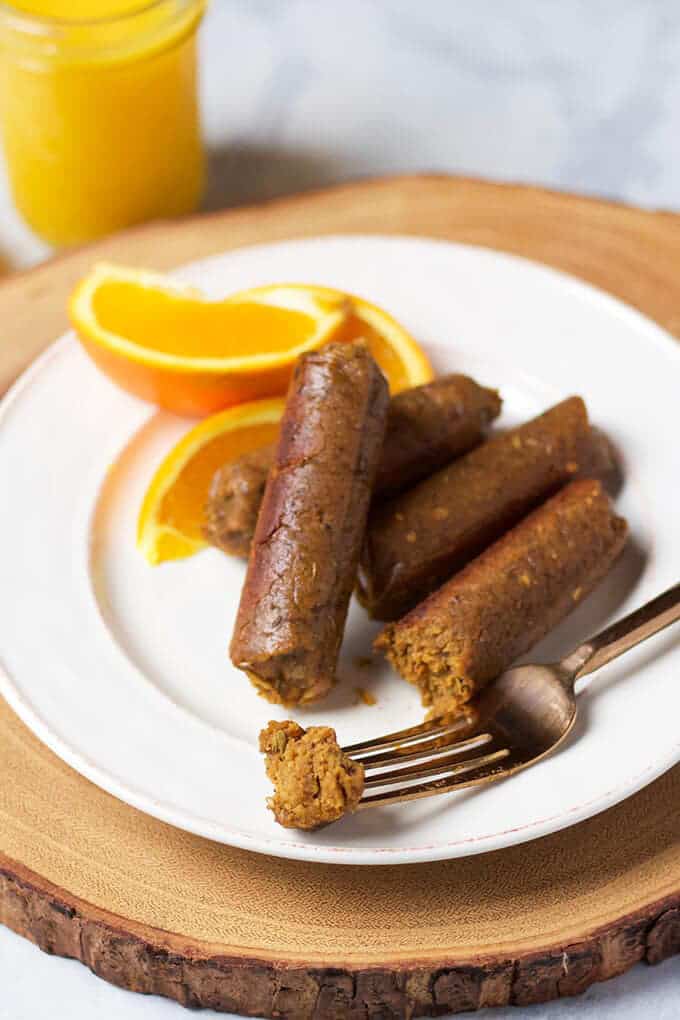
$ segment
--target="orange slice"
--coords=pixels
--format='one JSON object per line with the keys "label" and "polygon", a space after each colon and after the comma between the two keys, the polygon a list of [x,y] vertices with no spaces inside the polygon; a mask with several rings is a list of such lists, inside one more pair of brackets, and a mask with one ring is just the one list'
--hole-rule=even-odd
{"label": "orange slice", "polygon": [[283,399],[266,399],[238,405],[206,419],[189,431],[175,446],[159,466],[147,490],[138,519],[138,546],[151,564],[188,557],[207,545],[203,537],[204,509],[211,480],[217,469],[240,455],[274,440],[285,403]]}
{"label": "orange slice", "polygon": [[[334,338],[338,341],[349,341],[359,338],[365,339],[375,359],[387,378],[393,395],[403,390],[429,382],[435,377],[429,360],[416,341],[395,319],[382,309],[359,297],[349,295],[350,309]],[[322,289],[327,301],[340,293],[329,289]],[[322,288],[314,288],[318,294]]]}
{"label": "orange slice", "polygon": [[428,358],[411,334],[395,319],[381,308],[358,296],[318,285],[295,285],[297,289],[307,291],[320,301],[329,303],[343,298],[350,304],[344,320],[332,339],[337,342],[349,342],[360,338],[366,341],[375,359],[389,382],[390,391],[393,395],[403,390],[429,382],[434,378],[434,372]]}
{"label": "orange slice", "polygon": [[151,272],[99,263],[76,287],[69,304],[70,317],[82,343],[97,365],[125,390],[181,415],[205,415],[233,404],[285,392],[294,361],[302,353],[319,347],[335,337],[349,311],[349,300],[340,292],[301,286],[273,285],[240,292],[223,301],[211,301],[192,288]]}

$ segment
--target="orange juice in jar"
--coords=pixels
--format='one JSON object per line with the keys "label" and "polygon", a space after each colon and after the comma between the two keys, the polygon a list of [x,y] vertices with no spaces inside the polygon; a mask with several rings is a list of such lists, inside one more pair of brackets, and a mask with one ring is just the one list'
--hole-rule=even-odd
{"label": "orange juice in jar", "polygon": [[0,122],[11,189],[18,209],[37,235],[57,246],[78,243],[151,218],[174,216],[193,210],[200,199],[204,178],[204,159],[199,126],[196,74],[196,31],[205,7],[205,0],[14,0],[0,3]]}

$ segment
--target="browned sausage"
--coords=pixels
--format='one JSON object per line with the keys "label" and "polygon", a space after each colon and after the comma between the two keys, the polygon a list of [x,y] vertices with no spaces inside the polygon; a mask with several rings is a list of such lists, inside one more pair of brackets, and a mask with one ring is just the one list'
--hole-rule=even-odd
{"label": "browned sausage", "polygon": [[364,344],[336,344],[301,357],[296,366],[286,402],[274,464],[270,472],[258,520],[231,646],[231,659],[270,700],[292,705],[316,700],[326,694],[332,686],[372,490],[383,441],[389,397],[386,381]]}
{"label": "browned sausage", "polygon": [[275,444],[269,444],[250,451],[218,469],[212,481],[205,509],[205,522],[204,533],[207,540],[230,555],[247,558],[249,553],[268,476],[275,454]]}
{"label": "browned sausage", "polygon": [[592,436],[585,406],[580,397],[572,397],[518,428],[491,439],[406,492],[376,507],[371,513],[360,566],[359,595],[373,617],[385,620],[397,619],[541,502],[579,473],[592,456]]}
{"label": "browned sausage", "polygon": [[[391,399],[386,434],[374,491],[383,495],[403,489],[425,477],[482,441],[486,427],[500,413],[501,401],[496,391],[482,387],[467,376],[453,374],[403,392]],[[247,557],[252,539],[269,469],[273,460],[275,445],[268,445],[245,454],[218,470],[213,480],[206,508],[205,535],[210,542],[229,554]]]}
{"label": "browned sausage", "polygon": [[615,515],[600,482],[586,479],[570,483],[397,623],[389,624],[376,639],[376,647],[384,651],[399,673],[420,688],[423,702],[439,715],[454,711],[555,627],[603,578],[624,546],[627,529],[625,520]]}
{"label": "browned sausage", "polygon": [[497,391],[483,387],[465,375],[451,374],[419,387],[404,391],[393,398],[390,404],[385,440],[375,486],[376,493],[385,496],[413,485],[481,442],[487,427],[500,413],[502,403]]}

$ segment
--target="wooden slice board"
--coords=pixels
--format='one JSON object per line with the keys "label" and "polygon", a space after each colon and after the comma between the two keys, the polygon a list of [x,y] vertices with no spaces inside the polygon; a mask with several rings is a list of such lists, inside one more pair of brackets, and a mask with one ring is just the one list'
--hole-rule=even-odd
{"label": "wooden slice board", "polygon": [[[447,1013],[509,1003],[531,1003],[574,994],[643,960],[654,963],[680,950],[680,766],[623,804],[570,830],[505,851],[443,863],[370,869],[289,862],[230,849],[168,827],[120,803],[73,772],[33,737],[4,703],[0,704],[0,920],[48,952],[78,958],[103,978],[130,989],[168,996],[183,1003],[252,1015],[341,1020]],[[0,390],[65,326],[65,300],[72,283],[94,259],[108,258],[159,269],[236,246],[290,237],[343,232],[408,233],[448,238],[523,254],[574,273],[630,302],[676,335],[680,335],[680,218],[534,189],[443,177],[420,177],[373,181],[180,222],[146,226],[59,258],[0,284]]]}

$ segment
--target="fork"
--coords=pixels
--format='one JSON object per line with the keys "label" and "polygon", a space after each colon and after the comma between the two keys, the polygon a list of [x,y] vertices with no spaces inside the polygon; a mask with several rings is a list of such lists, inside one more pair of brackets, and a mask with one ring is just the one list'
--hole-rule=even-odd
{"label": "fork", "polygon": [[[680,583],[676,585],[586,641],[557,663],[509,668],[483,690],[479,698],[453,719],[441,718],[342,748],[351,758],[365,767],[365,791],[380,790],[363,794],[357,810],[418,799],[503,779],[543,759],[565,740],[578,716],[574,683],[680,619]],[[430,775],[439,777],[426,782],[409,785]]]}

